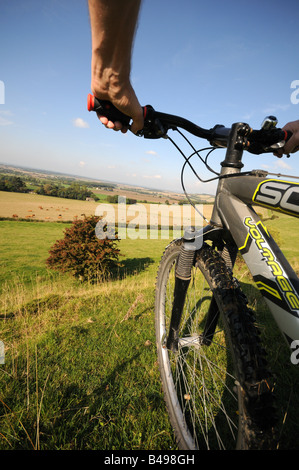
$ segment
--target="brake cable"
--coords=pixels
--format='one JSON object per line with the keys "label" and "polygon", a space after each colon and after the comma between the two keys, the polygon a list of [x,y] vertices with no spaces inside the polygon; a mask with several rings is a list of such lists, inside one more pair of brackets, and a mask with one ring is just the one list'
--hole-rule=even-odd
{"label": "brake cable", "polygon": [[[204,148],[200,150],[196,150],[191,143],[182,132],[175,128],[175,130],[181,135],[190,146],[193,150],[193,153],[187,157],[182,150],[171,137],[167,134],[165,137],[170,140],[170,141],[181,154],[185,161],[181,171],[181,183],[183,191],[186,197],[190,204],[201,217],[208,223],[209,223],[208,219],[200,212],[194,203],[190,198],[186,190],[183,177],[185,168],[187,163],[198,180],[204,183],[212,181],[219,179],[220,175],[210,168],[206,161],[211,152],[217,148],[211,147]],[[203,180],[198,174],[190,162],[190,159],[197,154],[198,157],[206,167],[208,170],[218,175],[214,178],[207,180]],[[199,152],[205,151],[206,150],[210,150],[205,160],[201,156]]]}

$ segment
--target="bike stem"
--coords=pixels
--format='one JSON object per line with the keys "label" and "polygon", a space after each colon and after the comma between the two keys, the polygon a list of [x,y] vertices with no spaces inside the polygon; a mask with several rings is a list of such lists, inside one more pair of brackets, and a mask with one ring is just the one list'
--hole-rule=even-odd
{"label": "bike stem", "polygon": [[[246,146],[247,137],[251,130],[251,128],[246,124],[240,122],[232,125],[230,133],[228,139],[227,149],[224,161],[221,164],[221,176],[232,174],[239,173],[242,167],[244,166],[242,162],[243,151]],[[215,202],[211,219],[211,225],[215,226],[222,227],[222,222],[220,217],[218,213],[218,194],[222,191],[224,183],[224,179],[220,177],[217,189],[215,198]]]}
{"label": "bike stem", "polygon": [[244,166],[242,162],[242,157],[244,148],[246,147],[247,137],[251,131],[251,129],[248,124],[240,123],[236,123],[232,125],[230,133],[228,139],[227,149],[225,159],[220,165],[224,168],[231,168],[240,169]]}

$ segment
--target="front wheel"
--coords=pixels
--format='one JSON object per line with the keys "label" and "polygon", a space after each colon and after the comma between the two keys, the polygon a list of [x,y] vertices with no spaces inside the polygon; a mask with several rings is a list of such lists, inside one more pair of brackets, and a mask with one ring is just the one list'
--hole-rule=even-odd
{"label": "front wheel", "polygon": [[257,332],[253,322],[252,312],[247,306],[245,298],[222,259],[216,251],[206,244],[196,253],[192,276],[185,301],[178,334],[178,347],[175,351],[167,349],[167,340],[172,308],[175,277],[175,264],[181,248],[182,240],[171,242],[166,250],[161,261],[156,284],[155,323],[158,358],[164,395],[170,419],[180,449],[234,449],[271,448],[272,442],[273,409],[269,378],[263,351],[259,344]]}

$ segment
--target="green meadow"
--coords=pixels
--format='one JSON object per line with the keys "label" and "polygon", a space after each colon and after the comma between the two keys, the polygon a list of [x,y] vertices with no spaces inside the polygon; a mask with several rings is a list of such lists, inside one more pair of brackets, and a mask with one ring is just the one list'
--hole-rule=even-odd
{"label": "green meadow", "polygon": [[[0,220],[0,285],[1,290],[0,339],[4,344],[5,357],[4,364],[0,364],[0,450],[7,450],[106,450],[177,449],[163,400],[155,349],[154,312],[154,295],[155,279],[159,261],[169,239],[124,239],[119,242],[122,265],[117,275],[105,283],[97,284],[80,283],[69,276],[48,270],[45,263],[50,248],[63,234],[66,224],[50,222],[29,222]],[[299,397],[297,392],[299,383],[298,369],[290,363],[290,354],[246,268],[239,259],[236,270],[252,309],[258,307],[257,320],[276,382],[275,390],[277,398],[280,440],[279,449],[295,449],[299,447],[298,439],[299,431],[298,419]],[[281,215],[264,221],[275,237],[281,241],[283,250],[298,274],[299,247],[297,241],[298,219]]]}

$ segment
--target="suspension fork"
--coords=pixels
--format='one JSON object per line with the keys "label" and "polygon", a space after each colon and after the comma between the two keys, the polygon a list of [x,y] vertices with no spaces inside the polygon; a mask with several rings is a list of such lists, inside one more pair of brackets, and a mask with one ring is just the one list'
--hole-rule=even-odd
{"label": "suspension fork", "polygon": [[[219,233],[223,234],[222,230],[208,226],[202,232],[193,230],[185,232],[179,255],[177,259],[175,271],[175,279],[174,294],[172,310],[169,331],[166,343],[166,347],[174,352],[178,351],[178,345],[179,337],[178,332],[188,289],[191,279],[191,271],[196,259],[196,252],[202,245],[202,240],[206,237],[214,241],[219,241]],[[213,295],[208,311],[206,324],[202,338],[202,343],[206,345],[210,345],[213,339],[219,316],[219,312],[217,304]],[[226,244],[221,247],[221,255],[226,264],[226,266],[232,270],[234,265],[237,254],[237,248],[233,240],[228,240]],[[220,234],[220,240],[223,241]]]}
{"label": "suspension fork", "polygon": [[166,343],[166,348],[174,352],[178,352],[178,345],[179,337],[178,332],[186,297],[187,292],[191,279],[191,272],[195,257],[196,243],[194,247],[194,243],[197,235],[195,231],[192,227],[191,230],[186,230],[184,236],[179,255],[177,259],[175,270],[175,279],[174,294],[172,310],[169,331]]}

